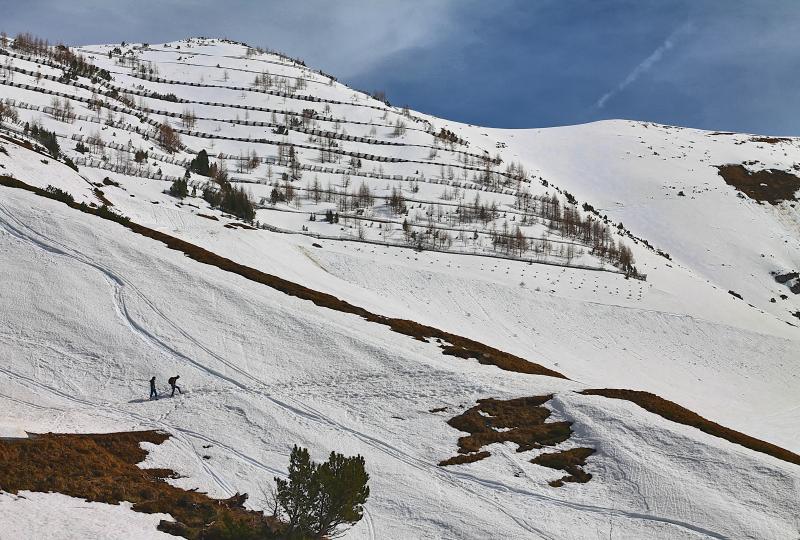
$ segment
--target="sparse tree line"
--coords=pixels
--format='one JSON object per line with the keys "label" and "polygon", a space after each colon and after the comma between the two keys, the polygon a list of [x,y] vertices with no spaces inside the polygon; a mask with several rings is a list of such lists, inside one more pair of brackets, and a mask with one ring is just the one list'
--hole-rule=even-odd
{"label": "sparse tree line", "polygon": [[[334,134],[325,134],[325,144],[319,149],[321,154],[320,162],[327,162],[336,163],[340,162],[344,153],[339,144],[334,140],[340,129],[340,123],[336,119]],[[128,107],[146,109],[142,103],[137,105],[131,93],[121,92],[113,88],[106,93],[109,98],[116,99]],[[499,163],[499,158],[479,160],[484,164],[488,171],[478,177],[476,172],[475,180],[490,183],[495,186],[499,185],[499,178],[492,175],[490,168]],[[195,126],[197,118],[193,111],[186,109],[180,115],[183,126],[190,129]],[[88,102],[88,107],[99,112],[104,105],[94,92],[92,97]],[[175,102],[181,101],[173,94],[161,94],[151,91],[147,96]],[[393,136],[402,136],[407,128],[401,119],[397,119],[393,129]],[[302,125],[303,120],[292,116],[289,120],[286,112],[283,119],[296,128]],[[463,158],[466,165],[475,163],[475,157],[471,162],[468,154],[464,154]],[[114,120],[110,118],[106,123],[112,125]],[[464,169],[464,180],[467,176],[467,171]],[[342,136],[347,136],[342,130]],[[452,165],[448,168],[452,169]]]}
{"label": "sparse tree line", "polygon": [[15,74],[14,64],[12,58],[8,55],[1,64],[0,62],[0,76],[7,77],[8,79],[13,81]]}
{"label": "sparse tree line", "polygon": [[[51,56],[58,63],[69,66],[71,79],[80,76],[95,77],[95,75],[111,80],[105,69],[101,75],[96,73],[97,68],[88,62],[80,55],[76,55],[67,47],[59,45],[52,49],[47,41],[28,34],[20,34],[14,44],[14,48],[35,54]],[[109,53],[110,58],[116,52],[123,64],[127,62],[136,63],[136,68],[140,70],[142,74],[146,73],[152,75],[157,72],[157,66],[150,64],[139,63],[136,57],[127,55],[131,50],[122,55],[122,50],[117,47]],[[398,118],[393,125],[392,137],[399,137],[405,134],[406,124]],[[149,97],[175,102],[180,100],[173,94],[160,94],[156,92],[151,92]],[[270,86],[271,77],[265,72],[258,76],[254,86]],[[294,89],[303,89],[306,83],[305,79],[297,78]],[[131,97],[127,95],[129,99],[124,103],[130,107],[135,106]],[[410,113],[406,107],[403,111],[404,115],[411,118]],[[302,122],[304,121],[293,117],[289,122]],[[382,94],[376,94],[380,98]],[[384,94],[382,99],[386,99]]]}
{"label": "sparse tree line", "polygon": [[374,90],[371,92],[361,92],[368,95],[374,99],[383,103],[387,106],[392,106],[388,98],[385,90],[380,89],[378,90]]}
{"label": "sparse tree line", "polygon": [[[63,80],[77,79],[77,77],[85,77],[93,79],[112,80],[108,70],[98,68],[86,60],[83,55],[76,54],[68,47],[62,44],[51,46],[48,40],[33,35],[29,33],[20,33],[15,37],[12,45],[13,49],[33,55],[45,57],[60,65],[64,70]],[[8,39],[4,32],[0,38],[3,47],[8,47]]]}
{"label": "sparse tree line", "polygon": [[73,123],[76,117],[74,108],[70,99],[66,98],[62,101],[59,97],[53,97],[51,101],[51,114],[55,120],[67,123]]}
{"label": "sparse tree line", "polygon": [[[336,141],[335,134],[326,134],[323,138],[323,143],[315,149],[320,151],[320,163],[341,163],[342,157],[347,154]],[[486,178],[492,177],[488,182],[496,187],[500,185],[501,173],[497,172],[493,174],[489,170],[489,173],[482,173],[480,179],[475,172],[474,182],[488,183]],[[142,104],[135,105],[131,96],[125,93],[119,93],[113,88],[108,95],[117,99],[132,108],[138,107],[145,109]],[[185,127],[194,126],[197,118],[192,110],[186,109],[180,114],[181,122]],[[89,101],[89,108],[95,108],[99,111],[103,104],[95,95]],[[442,172],[442,177],[454,182],[455,176],[452,165],[448,165],[446,174]],[[498,163],[498,158],[481,160],[487,164],[488,168]],[[285,141],[284,143],[278,143],[279,149],[279,160],[281,156],[281,145],[287,148],[294,145]],[[353,156],[350,160],[351,165],[356,162],[355,167],[360,167],[361,159]],[[109,108],[109,117],[106,122],[107,125],[114,125],[113,113]],[[476,163],[470,160],[469,155],[464,154],[464,160],[468,163]],[[464,169],[462,173],[466,182],[468,170]],[[298,164],[294,168],[296,173],[302,168]],[[506,186],[509,180],[505,179],[501,183]],[[441,168],[444,172],[444,164]],[[301,121],[295,119],[296,123]]]}
{"label": "sparse tree line", "polygon": [[343,155],[335,151],[339,148],[339,145],[332,136],[328,135],[328,136],[323,137],[322,146],[320,150],[320,163],[339,163]]}
{"label": "sparse tree line", "polygon": [[[524,191],[517,201],[517,207],[524,213],[512,215],[512,226],[506,218],[499,230],[493,222],[509,214],[499,210],[495,202],[482,202],[478,193],[472,202],[458,204],[454,211],[445,211],[441,205],[429,204],[422,219],[419,211],[415,211],[416,215],[414,222],[404,219],[403,228],[406,243],[421,248],[447,249],[454,240],[446,228],[436,224],[446,222],[453,228],[478,222],[485,228],[492,223],[487,233],[493,249],[522,258],[529,252],[539,257],[558,256],[569,262],[584,252],[576,243],[584,245],[592,255],[603,261],[618,267],[628,274],[638,276],[632,251],[621,240],[616,241],[608,224],[590,214],[585,217],[573,204],[564,204],[556,194],[531,195]],[[305,187],[305,199],[336,204],[336,209],[348,219],[347,212],[355,212],[358,216],[366,209],[373,207],[376,197],[368,185],[363,181],[357,188],[350,189],[350,175],[343,175],[340,185],[334,186],[329,182],[324,188],[317,178]],[[409,208],[401,190],[394,186],[388,196],[381,196],[393,214],[409,216]],[[521,227],[538,223],[545,224],[550,231],[575,242],[552,241],[547,238],[532,238],[525,235]],[[271,203],[299,201],[294,188],[286,181],[282,190],[278,185],[272,191]],[[467,230],[457,229],[457,239],[468,244]],[[358,222],[358,238],[364,237],[363,224]],[[476,229],[471,239],[475,244],[480,238]],[[522,218],[514,224],[518,215]]]}
{"label": "sparse tree line", "polygon": [[[519,189],[515,205],[522,213],[522,225],[527,224],[531,218],[540,217],[551,230],[590,246],[593,254],[628,271],[635,271],[632,254],[627,246],[615,243],[607,223],[591,217],[584,218],[576,208],[562,204],[558,197],[532,196]],[[64,46],[51,47],[47,41],[27,34],[20,34],[15,40],[13,48],[35,55],[48,56],[58,63],[67,66],[74,75],[91,76],[96,68]],[[251,222],[255,216],[249,196],[240,188],[233,188],[226,178],[220,180],[217,173],[212,175],[218,187],[208,190],[208,201]],[[306,192],[318,200],[323,197],[334,198],[338,209],[343,212],[372,207],[375,198],[364,182],[357,189],[339,192],[316,187]],[[502,175],[493,170],[503,161],[498,156],[491,158],[488,153],[478,161],[483,167],[483,171],[474,173],[481,184],[492,185],[507,184],[510,179],[524,180],[527,174],[521,166],[511,162]],[[480,221],[485,224],[498,218],[495,204],[478,204],[476,196],[476,203],[460,205],[455,213],[460,224]],[[493,247],[512,253],[525,253],[531,246],[518,225],[508,233],[496,232],[492,234]],[[289,181],[301,180],[301,168],[294,145],[282,144],[279,148],[278,162],[289,167]],[[167,122],[163,122],[156,130],[156,140],[170,154],[182,148],[179,135]],[[75,113],[70,100],[55,97],[51,105],[53,117],[62,122],[74,122]],[[56,156],[60,154],[54,134],[34,124],[31,133]],[[320,152],[320,163],[341,161],[334,137],[326,137]],[[395,214],[407,212],[401,191],[393,192],[387,203]],[[239,172],[252,171],[261,162],[252,150],[249,156],[240,156]],[[0,104],[0,120],[15,121],[19,118],[15,108],[7,102]],[[277,200],[292,202],[295,192],[288,181],[282,191],[277,189]],[[184,127],[193,128],[197,120],[193,112],[186,108],[180,118]],[[444,142],[462,144],[454,133],[442,128],[436,137]],[[406,124],[397,118],[392,136],[400,136],[405,133]],[[301,118],[293,117],[296,122],[310,122],[314,112],[309,109]],[[446,172],[442,165],[442,177],[449,175],[451,182],[456,178],[451,165]],[[135,105],[128,94],[117,98],[130,107]],[[475,159],[463,153],[464,165],[475,163]],[[90,148],[102,147],[102,141],[95,143],[88,141]],[[264,85],[265,72],[255,83]],[[175,193],[185,193],[185,188],[178,186]]]}
{"label": "sparse tree line", "polygon": [[[534,222],[537,215],[553,230],[591,246],[592,254],[619,266],[627,272],[635,273],[632,254],[627,246],[615,244],[606,224],[590,216],[584,220],[578,210],[562,203],[558,197],[544,195],[532,196],[523,188],[518,193],[515,205],[522,213],[521,224]],[[220,187],[204,189],[204,196],[211,204],[251,222],[255,216],[251,198],[240,188],[232,188],[227,181],[227,171],[220,173],[218,168],[209,173]],[[345,212],[373,207],[374,197],[365,182],[352,191],[322,188],[315,178],[315,186],[307,190],[309,197],[336,202],[339,211]],[[518,226],[513,233],[491,232],[493,248],[521,256],[530,250],[536,253],[551,253],[552,249],[542,240],[527,241]],[[455,211],[457,222],[461,224],[479,221],[485,225],[499,217],[495,203],[481,203],[478,194],[473,204],[460,204]],[[444,233],[439,233],[429,227],[423,232],[413,232],[408,241],[420,247],[427,245],[440,249],[450,246],[451,239]],[[171,153],[180,149],[180,137],[165,121],[158,129],[156,138],[161,146]],[[279,158],[291,171],[291,180],[300,180],[301,172],[294,145],[279,145]],[[59,155],[55,136],[38,126],[33,127],[37,138],[55,156]],[[66,108],[57,97],[53,99],[53,116],[62,121],[71,121],[75,116],[68,99]],[[292,202],[296,197],[287,177],[283,190],[276,188],[271,195],[271,202]],[[402,192],[395,189],[387,202],[394,213],[406,212]],[[91,152],[102,152],[103,143],[99,135],[93,135],[86,140]],[[251,170],[260,162],[253,151],[248,159],[238,160],[239,166]],[[185,196],[188,188],[184,185],[174,187],[173,194]],[[521,174],[513,163],[508,173]],[[571,259],[574,255],[568,247],[566,258]],[[349,175],[345,175],[345,188],[349,181]],[[4,104],[3,112],[10,109]]]}
{"label": "sparse tree line", "polygon": [[302,168],[295,145],[286,142],[278,144],[277,160],[277,164],[288,168],[288,177],[293,181],[299,181],[302,177]]}
{"label": "sparse tree line", "polygon": [[294,78],[281,75],[271,75],[267,70],[261,73],[256,75],[255,79],[251,86],[255,89],[263,92],[267,92],[273,89],[288,94],[292,94],[307,88],[307,81],[299,77]]}
{"label": "sparse tree line", "polygon": [[457,136],[454,132],[442,127],[438,133],[436,133],[435,137],[443,141],[448,142],[455,145],[467,145],[467,142],[461,138]]}
{"label": "sparse tree line", "polygon": [[248,173],[256,169],[261,164],[261,160],[255,150],[252,150],[248,153],[244,152],[240,152],[238,157],[236,160],[236,171],[239,173]]}
{"label": "sparse tree line", "polygon": [[[333,186],[329,181],[326,187],[322,186],[317,177],[315,177],[313,183],[307,183],[305,189],[301,190],[305,193],[304,199],[312,200],[316,203],[323,201],[336,204],[339,212],[344,212],[374,207],[375,197],[372,191],[364,181],[356,188],[350,190],[351,180],[349,174],[343,174],[341,186]],[[273,205],[280,202],[290,203],[300,198],[294,193],[298,190],[291,183],[289,176],[285,175],[282,185],[278,184],[273,188],[270,201]]]}
{"label": "sparse tree line", "polygon": [[[484,237],[488,237],[490,247],[496,252],[500,252],[510,257],[525,259],[530,255],[539,260],[547,260],[556,257],[562,259],[568,265],[587,250],[602,261],[617,267],[624,271],[628,276],[639,277],[630,248],[621,242],[615,242],[613,238],[604,243],[591,246],[583,246],[577,243],[553,240],[546,237],[530,237],[524,234],[519,224],[511,228],[506,220],[499,230],[493,225],[488,232],[471,231],[460,229],[453,230],[431,223],[418,222],[414,223],[404,218],[401,227],[405,244],[420,249],[429,249],[447,250],[456,242],[461,243],[466,250],[470,245],[476,248],[488,248],[483,242]],[[358,239],[366,238],[366,230],[361,217],[352,215],[342,215],[345,222],[355,220]],[[380,233],[385,239],[395,230],[390,221],[381,224]]]}
{"label": "sparse tree line", "polygon": [[171,154],[176,152],[180,149],[182,145],[180,137],[176,130],[166,121],[165,121],[157,127],[155,136],[158,143],[164,150]]}
{"label": "sparse tree line", "polygon": [[[185,108],[181,115],[181,122],[183,126],[188,129],[194,129],[197,121],[196,115],[194,111],[187,108]],[[133,106],[130,107],[133,108]]]}
{"label": "sparse tree line", "polygon": [[400,119],[398,117],[395,121],[391,135],[391,136],[396,138],[401,137],[405,135],[407,130],[407,124]]}
{"label": "sparse tree line", "polygon": [[15,123],[19,122],[19,114],[17,109],[11,101],[7,98],[4,100],[0,100],[0,123],[4,122]]}

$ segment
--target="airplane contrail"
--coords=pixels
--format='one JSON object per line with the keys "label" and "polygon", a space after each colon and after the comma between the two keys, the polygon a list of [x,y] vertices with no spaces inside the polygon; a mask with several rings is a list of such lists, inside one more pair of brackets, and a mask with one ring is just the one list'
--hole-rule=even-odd
{"label": "airplane contrail", "polygon": [[642,75],[647,72],[658,62],[662,59],[665,53],[674,47],[678,37],[692,29],[692,25],[691,21],[687,21],[671,33],[660,46],[641,62],[613,89],[609,91],[599,98],[595,104],[597,108],[603,108],[607,101],[623,90],[638,79]]}

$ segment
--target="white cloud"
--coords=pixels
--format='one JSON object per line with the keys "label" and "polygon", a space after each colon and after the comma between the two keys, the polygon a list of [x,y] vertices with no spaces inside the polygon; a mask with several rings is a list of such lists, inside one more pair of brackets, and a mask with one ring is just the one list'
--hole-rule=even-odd
{"label": "white cloud", "polygon": [[632,70],[617,86],[600,97],[595,104],[596,107],[602,109],[609,100],[627,87],[653,68],[675,44],[682,35],[689,33],[693,28],[692,22],[689,20],[671,33],[662,44]]}
{"label": "white cloud", "polygon": [[[411,48],[429,49],[460,31],[459,17],[471,9],[479,0],[229,0],[222,2],[214,0],[117,0],[110,2],[99,0],[41,0],[40,9],[32,9],[22,2],[13,2],[6,31],[29,31],[72,44],[86,44],[114,40],[160,42],[192,36],[225,37],[245,41],[253,45],[277,49],[292,56],[304,58],[309,64],[345,79],[369,70],[387,57]],[[12,0],[0,0],[1,5]]]}
{"label": "white cloud", "polygon": [[[264,33],[263,44],[267,46],[280,46],[286,48],[288,52],[305,56],[315,64],[345,79],[367,70],[387,57],[410,48],[427,48],[456,31],[454,22],[458,8],[464,4],[456,0],[412,0],[396,1],[380,0],[365,2],[358,0],[343,0],[336,2],[316,0],[312,2],[294,2],[283,4],[276,14],[283,24],[269,26],[269,32]],[[297,22],[292,25],[285,25],[286,20]]]}

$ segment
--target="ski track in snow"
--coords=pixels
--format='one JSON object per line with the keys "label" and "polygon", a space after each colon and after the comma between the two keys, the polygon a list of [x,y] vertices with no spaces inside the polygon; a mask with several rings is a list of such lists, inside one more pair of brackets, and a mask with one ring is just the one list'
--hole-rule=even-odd
{"label": "ski track in snow", "polygon": [[[374,311],[452,331],[525,358],[538,357],[570,376],[569,386],[492,371],[469,361],[445,365],[440,354],[340,314],[318,313],[287,300],[174,257],[151,257],[137,238],[114,238],[93,218],[50,219],[26,198],[0,199],[0,239],[17,238],[0,246],[0,264],[32,298],[14,291],[14,280],[3,280],[18,305],[0,304],[0,342],[12,354],[0,366],[0,380],[9,387],[0,398],[13,420],[0,430],[162,429],[174,438],[150,454],[155,467],[165,462],[185,478],[180,484],[230,496],[235,488],[258,494],[259,476],[284,476],[286,445],[295,440],[310,448],[362,453],[367,458],[374,496],[351,537],[519,538],[614,537],[795,538],[800,532],[792,503],[797,497],[797,470],[614,402],[599,403],[570,394],[575,388],[607,386],[651,391],[722,424],[798,452],[798,343],[794,316],[800,296],[774,301],[787,287],[774,282],[771,272],[798,269],[800,216],[788,201],[777,207],[748,200],[721,179],[714,164],[743,162],[754,169],[791,170],[800,157],[800,137],[768,141],[746,134],[721,134],[640,122],[612,121],[545,129],[503,130],[463,124],[385,105],[274,55],[252,55],[240,45],[210,40],[189,40],[155,47],[123,46],[125,57],[154,67],[168,84],[133,76],[107,44],[75,49],[115,75],[110,87],[136,94],[137,107],[119,109],[110,122],[73,98],[77,120],[65,123],[48,111],[49,91],[68,99],[109,88],[80,78],[77,85],[35,77],[36,70],[57,78],[62,71],[34,57],[14,58],[0,94],[18,102],[21,122],[37,123],[57,134],[63,153],[82,167],[80,173],[12,143],[1,141],[0,172],[44,189],[49,183],[86,203],[98,203],[97,186],[123,215],[223,256]],[[521,224],[523,234],[565,240],[543,220],[520,221],[515,193],[573,195],[673,257],[668,261],[628,238],[647,283],[575,269],[355,243],[355,222],[336,227],[306,218],[338,203],[298,198],[297,208],[260,206],[257,219],[288,234],[223,230],[231,217],[193,196],[179,202],[163,191],[171,178],[182,177],[194,149],[209,148],[216,159],[239,165],[231,180],[260,200],[282,176],[274,151],[271,111],[298,115],[314,109],[309,127],[342,136],[340,150],[410,162],[371,161],[352,173],[353,189],[361,182],[381,199],[365,211],[367,240],[380,240],[383,218],[395,219],[379,202],[395,187],[405,196],[410,223],[444,222],[442,229],[491,232],[487,222],[451,227],[454,207],[474,198],[500,209],[491,226]],[[450,413],[481,397],[516,397],[554,392],[548,407],[562,419],[575,421],[573,443],[595,447],[591,483],[550,490],[545,483],[554,473],[532,465],[510,445],[491,445],[492,459],[444,469],[435,465],[459,436],[441,417],[426,417],[427,409],[447,405]],[[185,396],[150,404],[144,399],[117,401],[117,394],[130,394],[163,365],[204,381]],[[311,177],[337,189],[346,164],[316,156],[324,141],[290,129],[281,141],[298,147],[308,195]],[[176,124],[184,107],[199,115],[195,136],[180,131],[188,151],[161,155],[135,111],[144,107],[149,121]],[[461,150],[479,160],[483,151],[526,169],[523,182],[485,181],[461,166]],[[271,94],[252,91],[252,76],[266,64],[275,79],[305,79],[313,101],[297,100],[288,87]],[[73,144],[96,133],[108,146],[79,153]],[[264,161],[247,171],[235,158],[254,150]],[[453,130],[466,144],[439,144],[437,129]],[[145,162],[127,169],[132,148],[153,150]],[[494,254],[487,237],[472,243],[472,253]],[[573,263],[598,264],[588,245]],[[408,121],[408,135],[395,137],[393,120]],[[149,92],[174,93],[183,103],[147,97]],[[207,306],[188,296],[200,284]],[[5,305],[21,318],[2,324]],[[209,443],[225,455],[202,457]],[[165,266],[151,273],[136,259]],[[543,258],[556,263],[563,257],[552,251]],[[20,254],[25,271],[19,272],[13,255]],[[427,158],[432,136],[437,156]],[[309,330],[315,337],[296,342]]]}
{"label": "ski track in snow", "polygon": [[[448,470],[421,460],[386,442],[336,421],[311,406],[297,402],[290,403],[288,398],[279,399],[191,358],[165,343],[133,318],[126,305],[125,291],[130,291],[166,324],[217,361],[258,387],[269,388],[266,383],[212,351],[172,321],[132,284],[111,270],[20,222],[4,205],[0,202],[0,225],[14,236],[52,254],[66,257],[99,271],[112,287],[115,308],[120,317],[141,340],[162,353],[184,361],[234,386],[240,390],[264,399],[295,416],[341,432],[346,432],[368,446],[408,466],[436,476],[451,485],[462,489],[506,515],[528,533],[550,539],[555,538],[534,526],[522,517],[512,513],[503,505],[484,494],[486,489],[501,493],[508,492],[525,496],[540,502],[579,511],[629,519],[656,522],[670,525],[711,538],[724,539],[723,535],[682,521],[644,513],[630,512],[598,505],[576,503],[518,488],[454,469]],[[194,431],[118,408],[108,403],[98,403],[79,398],[31,378],[0,367],[0,372],[96,412],[99,405],[114,411],[118,417],[132,419],[143,425],[151,426],[170,432],[216,484],[229,496],[234,494],[235,489],[198,454],[186,437],[217,445],[242,461],[277,476],[285,476],[285,472],[270,467],[223,442]],[[368,533],[371,538],[375,537],[372,521],[365,509]]]}
{"label": "ski track in snow", "polygon": [[[95,269],[103,274],[113,287],[115,309],[120,317],[142,340],[162,352],[185,361],[249,393],[253,392],[250,388],[236,380],[206,366],[192,359],[169,346],[133,319],[128,311],[125,301],[124,288],[129,288],[142,300],[166,323],[197,346],[228,367],[257,383],[266,386],[263,382],[219,356],[184,331],[165,315],[134,286],[110,270],[94,262],[75,252],[70,248],[33,230],[20,222],[0,202],[0,211],[6,216],[0,222],[9,233],[21,240],[26,241],[44,250],[57,255],[65,256]],[[174,435],[178,433],[218,446],[242,461],[277,476],[286,476],[285,472],[268,466],[254,458],[221,441],[182,427],[161,421],[155,422],[150,418],[117,408],[108,403],[103,403],[105,409],[111,408],[121,416],[132,418],[145,425],[153,425]],[[231,496],[236,492],[194,449],[184,436],[178,435],[178,439],[202,468],[224,492]],[[78,398],[50,386],[12,372],[0,367],[1,371],[12,377],[21,378],[43,389],[93,410],[97,410],[97,403]],[[283,408],[297,415],[319,421],[320,416],[314,417],[267,395],[261,392],[254,392]],[[368,510],[364,507],[364,515],[368,525],[369,538],[374,538],[374,530]],[[30,232],[26,233],[9,223],[9,219],[14,221],[19,227],[25,227]],[[34,235],[43,239],[36,239]]]}

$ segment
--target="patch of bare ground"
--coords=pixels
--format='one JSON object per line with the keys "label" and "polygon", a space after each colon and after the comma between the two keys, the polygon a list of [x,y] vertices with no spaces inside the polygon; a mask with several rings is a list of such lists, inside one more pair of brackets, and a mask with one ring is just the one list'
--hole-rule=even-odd
{"label": "patch of bare ground", "polygon": [[139,444],[145,442],[160,444],[168,438],[167,434],[156,431],[143,431],[101,434],[30,434],[29,438],[12,438],[0,439],[0,489],[14,494],[22,490],[38,492],[56,492],[93,502],[116,504],[125,501],[132,503],[132,510],[144,513],[167,513],[177,521],[161,521],[157,528],[162,531],[189,539],[256,538],[277,538],[281,522],[242,507],[248,495],[237,495],[225,500],[217,500],[195,490],[184,490],[169,484],[163,479],[178,477],[173,471],[166,469],[142,469],[137,466],[148,454]]}
{"label": "patch of bare ground", "polygon": [[581,447],[552,453],[548,453],[542,454],[531,460],[531,463],[554,469],[563,470],[569,474],[560,479],[548,482],[553,487],[561,487],[566,482],[573,482],[586,483],[592,478],[591,474],[584,471],[582,467],[586,465],[586,458],[594,453],[596,449],[584,447]]}
{"label": "patch of bare ground", "polygon": [[29,150],[34,151],[44,156],[49,158],[50,156],[34,148],[30,142],[23,140],[14,138],[6,135],[0,134],[0,140],[4,140]]}
{"label": "patch of bare ground", "polygon": [[98,188],[94,188],[93,191],[98,200],[104,205],[110,207],[114,206],[105,196],[104,192]]}
{"label": "patch of bare ground", "polygon": [[[477,360],[480,364],[493,365],[504,370],[528,374],[543,375],[567,379],[561,373],[476,341],[409,320],[388,317],[376,314],[326,293],[311,289],[290,281],[235,262],[193,244],[128,220],[119,220],[99,209],[61,201],[75,209],[106,219],[110,219],[138,234],[163,243],[169,248],[183,253],[191,259],[243,277],[297,298],[310,301],[318,306],[359,316],[368,321],[388,326],[395,332],[426,342],[430,339],[438,339],[444,354]],[[46,191],[10,177],[0,175],[0,185],[26,190],[47,198],[58,200]]]}
{"label": "patch of bare ground", "polygon": [[[458,455],[439,462],[440,467],[474,462],[489,457],[491,453],[481,448],[494,443],[503,442],[516,443],[518,452],[522,452],[558,444],[567,440],[572,434],[571,421],[545,422],[552,412],[542,405],[551,399],[553,395],[546,395],[502,400],[492,398],[479,400],[477,405],[450,419],[447,424],[469,434],[458,439]],[[570,475],[549,483],[555,487],[561,486],[565,482],[587,482],[592,476],[582,470],[587,456],[595,451],[590,448],[578,448],[570,450],[546,454],[534,458],[531,462],[547,467],[566,471]]]}
{"label": "patch of bare ground", "polygon": [[217,217],[200,213],[197,213],[196,216],[205,218],[210,220],[219,221]]}
{"label": "patch of bare ground", "polygon": [[481,460],[490,456],[490,453],[487,451],[482,451],[474,453],[466,454],[460,454],[444,460],[439,463],[440,466],[456,465],[475,462]]}
{"label": "patch of bare ground", "polygon": [[517,451],[522,452],[548,445],[553,445],[567,440],[571,433],[571,422],[559,422],[545,423],[552,411],[541,405],[551,399],[552,395],[511,399],[503,401],[492,398],[478,400],[478,404],[448,421],[449,425],[461,431],[469,432],[467,436],[458,439],[459,453],[475,452],[487,445],[499,442],[512,442],[518,445]]}
{"label": "patch of bare ground", "polygon": [[718,172],[727,183],[754,200],[769,203],[774,205],[786,200],[792,201],[796,200],[795,194],[800,188],[800,177],[785,171],[774,169],[766,169],[758,171],[751,171],[739,164],[717,165]]}
{"label": "patch of bare ground", "polygon": [[753,137],[749,140],[752,142],[771,144],[776,144],[784,142],[788,143],[792,142],[792,139],[784,137],[773,137],[764,136],[760,137]]}
{"label": "patch of bare ground", "polygon": [[800,455],[772,444],[720,425],[701,416],[675,403],[648,392],[619,389],[589,389],[579,393],[586,395],[596,395],[616,399],[621,399],[629,401],[652,413],[674,422],[694,427],[710,435],[715,436],[758,452],[766,454],[787,462],[800,465]]}

